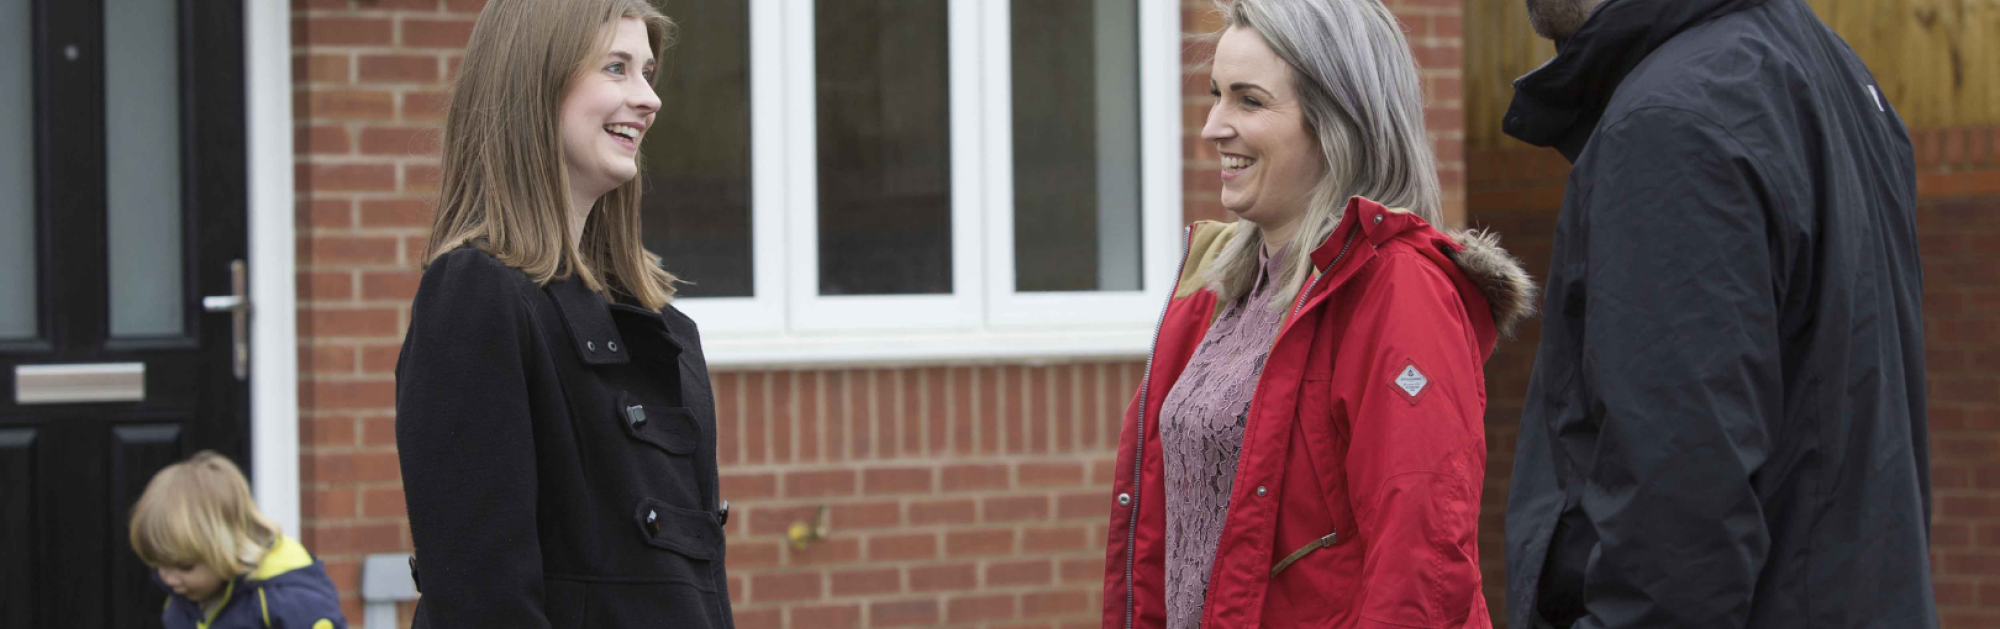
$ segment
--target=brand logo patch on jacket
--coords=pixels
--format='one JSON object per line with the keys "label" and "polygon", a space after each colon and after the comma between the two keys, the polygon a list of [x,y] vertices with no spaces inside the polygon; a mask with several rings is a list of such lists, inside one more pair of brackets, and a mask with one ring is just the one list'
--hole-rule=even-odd
{"label": "brand logo patch on jacket", "polygon": [[1414,405],[1420,401],[1429,384],[1429,378],[1412,360],[1406,359],[1404,368],[1394,377],[1390,386],[1409,402]]}

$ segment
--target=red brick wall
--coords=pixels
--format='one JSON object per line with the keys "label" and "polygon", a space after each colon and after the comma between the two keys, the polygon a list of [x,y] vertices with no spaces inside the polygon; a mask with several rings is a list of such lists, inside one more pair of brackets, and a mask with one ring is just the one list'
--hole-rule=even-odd
{"label": "red brick wall", "polygon": [[[723,492],[732,502],[729,567],[737,621],[742,628],[994,626],[1078,629],[1097,626],[1103,543],[1119,418],[1142,373],[1138,363],[1038,366],[930,367],[870,370],[746,372],[717,374]],[[809,520],[821,505],[829,507],[830,538],[799,552],[785,543],[785,530],[794,521]]]}
{"label": "red brick wall", "polygon": [[328,564],[350,621],[360,622],[360,562],[369,553],[410,550],[394,442],[392,373],[417,278],[416,263],[426,237],[437,167],[436,144],[446,70],[455,65],[480,2],[425,0],[293,0],[293,8],[300,359],[302,540]]}
{"label": "red brick wall", "polygon": [[[1933,551],[1938,600],[1946,629],[2000,626],[2000,128],[1923,130],[1913,133],[1920,173],[1918,223],[1926,282],[1924,297],[1934,494]],[[1557,211],[1569,165],[1554,151],[1522,148],[1474,150],[1468,163],[1470,222],[1500,230],[1508,248],[1524,258],[1537,278],[1545,277]],[[1518,423],[1539,333],[1539,323],[1523,327],[1519,340],[1503,344],[1487,367],[1490,394],[1487,421],[1489,461],[1482,511],[1481,549],[1489,601],[1497,620],[1504,617],[1504,513]]]}
{"label": "red brick wall", "polygon": [[[730,527],[732,593],[742,628],[951,626],[1056,629],[1095,627],[1112,449],[1123,407],[1136,386],[1142,364],[1124,362],[1030,366],[1010,365],[717,373],[724,493],[736,509]],[[430,215],[443,91],[482,0],[292,0],[296,118],[303,542],[328,563],[350,620],[360,627],[359,564],[367,554],[410,550],[394,446],[393,369]],[[1464,180],[1459,0],[1391,0],[1416,46],[1431,104],[1430,123],[1446,189],[1447,216],[1462,217]],[[1209,53],[1197,45],[1183,54],[1190,71],[1186,96],[1187,218],[1223,218],[1216,200],[1216,155],[1197,138],[1208,105],[1204,74],[1194,69]],[[832,537],[801,552],[784,545],[784,527],[827,504]],[[1213,30],[1207,0],[1183,0],[1185,31]]]}
{"label": "red brick wall", "polygon": [[1919,134],[1918,159],[1929,172],[1920,179],[1919,233],[1926,276],[1924,297],[1934,499],[1933,554],[1938,598],[1946,629],[2000,626],[2000,128],[1944,130]]}

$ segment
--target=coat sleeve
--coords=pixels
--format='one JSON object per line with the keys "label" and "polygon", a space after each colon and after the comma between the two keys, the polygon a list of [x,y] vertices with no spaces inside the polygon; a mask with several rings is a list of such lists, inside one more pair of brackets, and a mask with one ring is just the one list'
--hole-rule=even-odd
{"label": "coat sleeve", "polygon": [[432,627],[549,627],[543,604],[542,559],[538,541],[536,456],[524,361],[531,346],[531,322],[520,292],[521,277],[488,255],[463,248],[437,259],[423,276],[412,311],[410,327],[397,368],[397,441],[424,611]]}
{"label": "coat sleeve", "polygon": [[1589,415],[1598,429],[1595,450],[1578,461],[1585,469],[1580,506],[1600,539],[1584,569],[1585,615],[1577,629],[1648,627],[1743,627],[1771,541],[1753,481],[1769,452],[1766,422],[1780,412],[1783,397],[1778,326],[1778,277],[1767,226],[1763,183],[1755,160],[1725,130],[1688,111],[1649,107],[1602,129],[1583,165],[1590,178],[1580,206],[1588,265],[1584,278],[1581,384]]}
{"label": "coat sleeve", "polygon": [[1477,557],[1477,516],[1485,453],[1483,429],[1484,388],[1480,355],[1455,286],[1431,261],[1411,252],[1389,252],[1376,260],[1380,267],[1363,292],[1335,371],[1335,381],[1348,382],[1349,374],[1361,379],[1351,415],[1346,475],[1358,531],[1339,532],[1365,545],[1357,604],[1361,629],[1457,626],[1469,613],[1486,613],[1479,602],[1480,572]]}

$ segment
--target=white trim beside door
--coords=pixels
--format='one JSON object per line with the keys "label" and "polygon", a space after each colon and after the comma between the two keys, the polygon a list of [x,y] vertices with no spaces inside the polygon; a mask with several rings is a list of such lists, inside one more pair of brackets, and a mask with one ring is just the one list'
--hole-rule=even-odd
{"label": "white trim beside door", "polygon": [[261,510],[291,536],[301,535],[295,265],[295,215],[290,15],[288,2],[244,0],[245,23],[248,196],[247,223],[251,311],[250,410],[250,460],[254,496]]}

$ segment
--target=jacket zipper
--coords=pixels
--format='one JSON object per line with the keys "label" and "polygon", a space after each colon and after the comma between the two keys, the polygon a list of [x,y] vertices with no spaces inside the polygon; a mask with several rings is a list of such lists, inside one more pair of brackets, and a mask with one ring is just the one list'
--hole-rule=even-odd
{"label": "jacket zipper", "polygon": [[1134,621],[1135,597],[1134,575],[1135,569],[1135,545],[1137,516],[1140,506],[1140,490],[1142,486],[1144,443],[1145,439],[1144,418],[1150,386],[1150,377],[1165,317],[1179,288],[1180,276],[1185,270],[1185,265],[1191,249],[1192,226],[1184,228],[1182,257],[1177,269],[1173,286],[1158,318],[1149,351],[1147,365],[1143,375],[1136,414],[1135,451],[1125,554],[1125,587],[1127,600],[1124,625],[1125,629],[1132,629]]}
{"label": "jacket zipper", "polygon": [[[1287,318],[1289,320],[1296,317],[1310,298],[1320,281],[1330,275],[1347,254],[1359,232],[1358,223],[1350,232],[1341,249],[1322,272],[1309,283]],[[1297,550],[1283,559],[1270,570],[1269,578],[1274,578],[1285,569],[1305,556],[1319,549],[1333,546],[1337,540],[1337,530]],[[1256,399],[1256,392],[1253,388],[1252,400]]]}
{"label": "jacket zipper", "polygon": [[1332,260],[1323,272],[1309,284],[1290,315],[1295,317],[1309,299],[1320,280],[1331,274],[1333,270],[1344,257],[1349,250],[1359,232],[1358,222],[1345,241],[1341,250]]}

